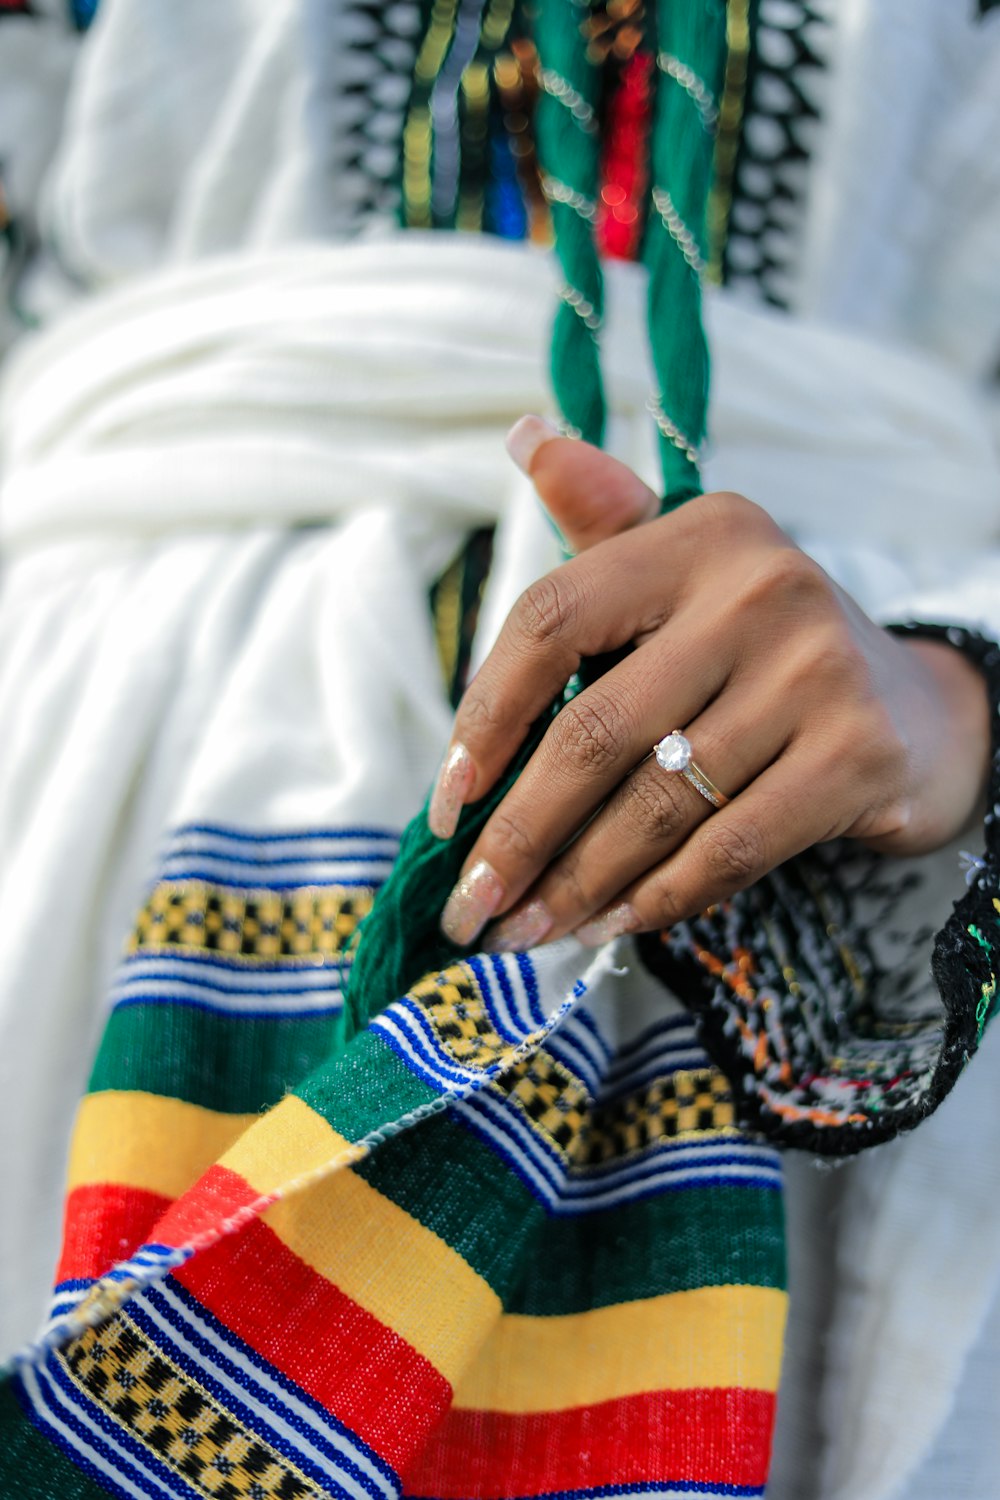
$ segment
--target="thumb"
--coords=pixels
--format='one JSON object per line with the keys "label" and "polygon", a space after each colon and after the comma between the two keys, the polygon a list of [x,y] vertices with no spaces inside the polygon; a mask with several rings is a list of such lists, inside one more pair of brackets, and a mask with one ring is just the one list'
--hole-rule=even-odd
{"label": "thumb", "polygon": [[515,463],[531,479],[542,502],[571,551],[577,553],[659,515],[660,499],[626,465],[588,443],[560,436],[557,430],[540,416],[530,415],[520,418],[507,435],[506,446]]}

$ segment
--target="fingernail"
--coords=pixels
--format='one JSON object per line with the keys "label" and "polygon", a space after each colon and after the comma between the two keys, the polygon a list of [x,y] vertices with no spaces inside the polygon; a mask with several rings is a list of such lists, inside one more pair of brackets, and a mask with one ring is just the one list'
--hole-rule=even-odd
{"label": "fingernail", "polygon": [[574,934],[585,947],[597,947],[620,935],[636,930],[641,922],[638,914],[630,903],[622,902],[578,927]]}
{"label": "fingernail", "polygon": [[427,819],[430,830],[437,838],[444,840],[451,839],[456,830],[462,808],[471,791],[475,776],[475,767],[467,749],[462,743],[455,743],[449,750],[441,767],[428,808]]}
{"label": "fingernail", "polygon": [[502,919],[487,935],[484,945],[484,951],[497,953],[526,951],[540,943],[553,926],[553,916],[542,900],[536,899]]}
{"label": "fingernail", "polygon": [[542,444],[560,435],[558,428],[540,416],[530,414],[519,419],[509,431],[505,440],[507,451],[520,469],[527,474],[535,454]]}
{"label": "fingernail", "polygon": [[497,873],[486,861],[480,860],[458,881],[445,903],[441,918],[441,930],[457,946],[468,946],[501,905],[504,895],[504,887]]}

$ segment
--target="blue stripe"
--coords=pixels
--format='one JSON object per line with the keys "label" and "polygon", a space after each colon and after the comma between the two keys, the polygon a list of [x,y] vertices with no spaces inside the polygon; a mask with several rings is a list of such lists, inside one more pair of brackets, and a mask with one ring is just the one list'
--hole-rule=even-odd
{"label": "blue stripe", "polygon": [[[743,1486],[686,1480],[674,1481],[643,1481],[540,1493],[532,1492],[532,1496],[510,1497],[510,1500],[610,1500],[614,1497],[627,1496],[660,1496],[674,1492],[723,1500],[752,1500],[765,1495],[765,1488],[760,1486]],[[433,1497],[420,1497],[408,1495],[405,1500],[433,1500]]]}
{"label": "blue stripe", "polygon": [[52,1294],[53,1298],[70,1292],[88,1289],[95,1284],[96,1278],[84,1278],[82,1279],[69,1279],[55,1285]]}
{"label": "blue stripe", "polygon": [[559,1030],[557,1034],[567,1039],[587,1057],[592,1068],[602,1077],[606,1074],[608,1066],[607,1052],[593,1032],[584,1022],[584,1010],[578,1006]]}
{"label": "blue stripe", "polygon": [[169,837],[174,841],[178,841],[189,835],[202,835],[244,843],[318,842],[329,841],[364,840],[400,842],[400,831],[374,827],[303,830],[288,832],[255,831],[223,825],[193,823],[179,825]]}
{"label": "blue stripe", "polygon": [[637,1052],[650,1045],[652,1039],[661,1033],[682,1028],[688,1028],[696,1035],[697,1031],[695,1017],[691,1014],[686,1012],[680,1015],[664,1017],[651,1024],[629,1041],[620,1045],[616,1050],[613,1063],[618,1066]]}
{"label": "blue stripe", "polygon": [[[465,960],[473,974],[484,1001],[488,1013],[502,1039],[514,1045],[519,1045],[525,1040],[525,1030],[511,1030],[511,1023],[504,1020],[500,1014],[489,973],[480,957],[471,957]],[[508,1004],[513,1024],[517,1024],[518,1008],[513,996],[508,978],[501,963],[496,956],[490,956],[491,964],[501,992]]]}
{"label": "blue stripe", "polygon": [[650,1037],[644,1047],[624,1060],[615,1059],[608,1068],[606,1076],[609,1082],[628,1077],[649,1066],[654,1059],[686,1052],[694,1052],[707,1058],[702,1045],[692,1030],[687,1037],[671,1040],[663,1038]]}
{"label": "blue stripe", "polygon": [[222,1004],[213,1005],[210,1001],[175,995],[138,995],[123,996],[115,1001],[114,1009],[145,1005],[164,1005],[218,1015],[233,1016],[245,1021],[268,1020],[287,1020],[338,1015],[342,1012],[344,1005],[342,997],[336,1004],[296,1008],[251,1009]]}
{"label": "blue stripe", "polygon": [[[499,989],[505,1000],[511,1016],[516,1022],[519,1018],[519,1008],[505,963],[500,955],[490,955],[490,961]],[[524,1030],[507,1039],[518,1041],[524,1040],[525,1032]],[[479,960],[471,960],[470,965],[478,973],[482,966]],[[529,1009],[529,1021],[533,1020]],[[532,1025],[527,1030],[534,1029]]]}
{"label": "blue stripe", "polygon": [[[214,966],[239,972],[291,974],[296,970],[305,970],[312,973],[328,969],[340,969],[344,967],[344,958],[336,956],[322,957],[318,963],[314,956],[291,955],[279,961],[259,961],[249,957],[233,957],[214,950],[200,952],[180,951],[168,953],[170,963],[189,963],[206,967]],[[148,949],[139,949],[122,960],[120,971],[131,965],[151,963],[150,953],[163,962],[167,956],[158,950],[171,945],[157,944]]]}
{"label": "blue stripe", "polygon": [[[236,995],[294,995],[321,994],[333,987],[327,981],[335,969],[349,969],[351,960],[332,962],[324,959],[322,966],[316,965],[318,982],[313,985],[281,986],[227,985],[221,979],[205,978],[200,975],[179,975],[169,969],[151,969],[141,975],[122,982],[130,985],[151,982],[171,983],[176,982],[187,986]],[[151,964],[157,962],[137,954],[126,962]],[[298,969],[289,973],[289,978],[300,978],[302,973]],[[188,958],[179,956],[174,962],[187,962]],[[263,966],[255,965],[251,972],[256,972]],[[284,972],[280,965],[277,972]]]}
{"label": "blue stripe", "polygon": [[363,849],[355,854],[321,855],[256,856],[242,853],[215,851],[202,847],[198,847],[189,851],[181,849],[161,855],[162,863],[167,864],[187,857],[206,859],[216,862],[247,866],[262,865],[278,867],[293,866],[352,864],[392,864],[396,857],[395,853],[382,853]]}
{"label": "blue stripe", "polygon": [[415,1036],[412,1027],[401,1026],[417,1055],[417,1059],[404,1050],[401,1040],[383,1027],[383,1021],[401,1009],[412,1009],[418,1018],[426,1024],[423,1014],[413,1002],[402,1000],[394,1003],[389,1012],[375,1018],[368,1027],[368,1032],[376,1035],[377,1039],[396,1053],[411,1072],[434,1087],[437,1092],[450,1085],[468,1086],[474,1077],[487,1081],[493,1074],[486,1068],[480,1073],[455,1066],[450,1067],[439,1061],[439,1054],[421,1043],[419,1032]]}
{"label": "blue stripe", "polygon": [[[54,1355],[46,1361],[46,1370],[36,1369],[34,1373],[47,1402],[58,1414],[65,1424],[78,1434],[80,1442],[102,1456],[111,1467],[129,1479],[154,1500],[168,1500],[169,1494],[200,1500],[199,1492],[155,1457],[152,1450],[140,1444],[121,1426],[72,1383]],[[123,1455],[87,1428],[75,1412],[58,1399],[53,1386],[62,1391],[64,1399],[83,1409],[102,1432],[115,1438],[116,1442],[143,1467],[137,1467],[127,1461]],[[82,1468],[87,1462],[75,1450],[66,1446],[61,1436],[50,1429],[51,1438]],[[106,1488],[110,1477],[93,1465],[88,1471]]]}
{"label": "blue stripe", "polygon": [[228,879],[215,872],[207,872],[196,867],[179,871],[161,872],[156,883],[173,883],[185,880],[196,880],[228,889],[277,891],[302,890],[305,885],[321,888],[341,887],[351,889],[378,889],[384,882],[357,878],[327,879],[310,879],[306,882],[268,882],[263,886],[257,886],[251,883]]}
{"label": "blue stripe", "polygon": [[584,1007],[578,1007],[574,1013],[575,1018],[585,1027],[589,1030],[598,1044],[607,1061],[611,1062],[614,1056],[614,1051],[605,1038],[592,1014]]}
{"label": "blue stripe", "polygon": [[[257,1411],[234,1398],[233,1394],[166,1336],[137,1302],[129,1308],[129,1317],[165,1355],[218,1401],[225,1411],[249,1427],[276,1450],[325,1488],[335,1487],[335,1493],[347,1500],[353,1500],[347,1490],[328,1472],[271,1427]],[[160,1294],[151,1291],[149,1298],[172,1327],[190,1340],[208,1359],[213,1355],[234,1381],[243,1386],[265,1406],[273,1406],[273,1400],[262,1387],[246,1387],[246,1374],[210,1348],[206,1340],[188,1324],[184,1323]],[[378,1500],[383,1500],[384,1492],[348,1457],[316,1434],[315,1446]],[[280,1414],[293,1427],[301,1426],[292,1411],[284,1410]]]}
{"label": "blue stripe", "polygon": [[536,973],[533,964],[527,953],[520,953],[515,956],[520,976],[526,992],[530,1012],[537,1025],[543,1025],[547,1018],[541,1003]]}
{"label": "blue stripe", "polygon": [[549,1034],[544,1043],[544,1049],[555,1059],[575,1075],[585,1088],[591,1100],[597,1095],[601,1081],[601,1062],[593,1057],[573,1027],[574,1016],[570,1014],[563,1026]]}
{"label": "blue stripe", "polygon": [[[572,1206],[572,1212],[604,1211],[586,1207],[597,1193],[623,1192],[633,1184],[657,1176],[666,1176],[673,1168],[661,1153],[651,1151],[644,1162],[641,1158],[630,1163],[617,1159],[608,1163],[606,1173],[598,1166],[591,1167],[569,1166],[554,1144],[543,1134],[537,1131],[504,1094],[491,1090],[459,1102],[454,1113],[461,1118],[467,1113],[473,1121],[486,1121],[512,1144],[509,1148],[498,1146],[492,1134],[487,1132],[485,1123],[477,1126],[477,1131],[489,1146],[518,1171],[518,1158],[508,1157],[508,1149],[518,1152],[523,1167],[522,1176],[537,1199],[540,1195],[537,1182],[530,1182],[525,1174],[531,1165],[537,1177],[542,1178],[553,1201]],[[594,1193],[564,1191],[571,1183],[589,1187],[593,1183]]]}
{"label": "blue stripe", "polygon": [[[762,1485],[713,1485],[699,1479],[648,1479],[640,1479],[636,1484],[612,1485],[598,1485],[587,1490],[547,1490],[543,1495],[532,1492],[531,1496],[511,1496],[509,1500],[612,1500],[612,1496],[662,1496],[673,1493],[694,1496],[707,1496],[712,1500],[718,1496],[722,1500],[751,1500],[766,1493]],[[406,1496],[406,1500],[433,1500],[433,1496]]]}
{"label": "blue stripe", "polygon": [[673,1050],[678,1059],[688,1054],[690,1060],[682,1065],[677,1061],[671,1067],[669,1056],[661,1056],[619,1080],[603,1081],[599,1094],[599,1102],[603,1105],[610,1104],[622,1098],[627,1098],[654,1082],[669,1079],[679,1072],[704,1071],[711,1067],[710,1059],[695,1046],[686,1047],[681,1046]]}
{"label": "blue stripe", "polygon": [[[478,1115],[479,1096],[473,1095],[454,1109],[454,1117],[481,1140],[517,1175],[535,1199],[554,1217],[584,1216],[589,1213],[613,1212],[616,1204],[593,1205],[593,1195],[577,1194],[561,1196],[555,1186],[545,1193],[539,1190],[537,1177],[545,1177],[544,1171],[537,1166],[535,1175],[529,1174],[524,1164],[528,1154],[504,1117],[481,1112],[495,1129],[489,1133]],[[616,1184],[610,1174],[600,1185],[601,1192],[615,1192],[629,1203],[643,1201],[663,1192],[680,1192],[707,1186],[728,1186],[781,1192],[781,1181],[772,1178],[715,1173],[694,1163],[689,1165],[700,1172],[695,1179],[682,1182],[670,1180],[674,1170],[658,1156]],[[495,1131],[513,1143],[508,1147],[497,1141]],[[532,1141],[546,1154],[544,1142]],[[651,1182],[644,1191],[641,1184]],[[741,1157],[732,1158],[741,1165]],[[758,1165],[752,1161],[746,1165]]]}
{"label": "blue stripe", "polygon": [[[171,1293],[210,1329],[212,1340],[206,1344],[206,1352],[221,1363],[225,1356],[221,1354],[221,1345],[226,1344],[251,1366],[265,1374],[279,1386],[291,1394],[304,1406],[314,1413],[321,1423],[341,1437],[347,1438],[376,1470],[384,1475],[395,1488],[400,1489],[399,1476],[385,1460],[351,1429],[281,1371],[266,1360],[223,1323],[186,1288],[174,1280],[171,1284]],[[163,1297],[159,1292],[151,1292],[150,1296]],[[196,1338],[202,1338],[195,1330],[190,1330]]]}

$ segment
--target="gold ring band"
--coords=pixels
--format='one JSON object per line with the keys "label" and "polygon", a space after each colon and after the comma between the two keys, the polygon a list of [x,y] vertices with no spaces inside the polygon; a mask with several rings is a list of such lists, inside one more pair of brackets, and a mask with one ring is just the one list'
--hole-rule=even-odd
{"label": "gold ring band", "polygon": [[660,767],[667,772],[682,774],[692,787],[716,809],[726,806],[730,800],[711,780],[694,761],[690,743],[680,731],[674,730],[653,747],[653,752]]}

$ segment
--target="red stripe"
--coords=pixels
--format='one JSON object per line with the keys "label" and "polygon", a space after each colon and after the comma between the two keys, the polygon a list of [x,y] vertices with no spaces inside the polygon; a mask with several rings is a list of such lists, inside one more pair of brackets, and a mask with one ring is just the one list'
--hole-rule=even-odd
{"label": "red stripe", "polygon": [[217,1319],[350,1428],[396,1469],[413,1459],[451,1400],[451,1387],[434,1366],[396,1334],[294,1255],[262,1221],[255,1220],[240,1232],[195,1257],[173,1274]]}
{"label": "red stripe", "polygon": [[403,1474],[405,1494],[445,1500],[483,1500],[500,1495],[517,1497],[601,1486],[679,1482],[758,1487],[766,1483],[776,1399],[771,1393],[738,1389],[696,1389],[646,1394],[560,1412],[515,1416],[486,1412],[450,1411],[415,1465]]}
{"label": "red stripe", "polygon": [[208,1169],[192,1188],[172,1203],[155,1230],[156,1243],[178,1248],[183,1248],[202,1235],[223,1232],[222,1225],[235,1214],[256,1204],[274,1201],[264,1197],[240,1175],[228,1168],[215,1164]]}
{"label": "red stripe", "polygon": [[65,1207],[63,1248],[56,1274],[57,1284],[67,1280],[96,1278],[106,1273],[116,1263],[131,1256],[150,1236],[150,1231],[170,1204],[169,1198],[136,1188],[110,1183],[79,1186],[68,1194]]}

